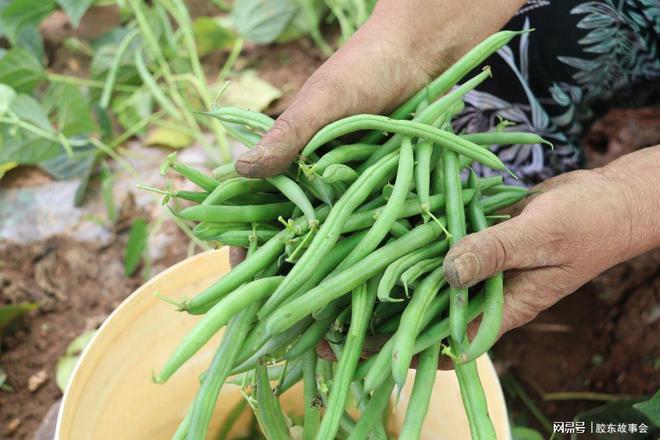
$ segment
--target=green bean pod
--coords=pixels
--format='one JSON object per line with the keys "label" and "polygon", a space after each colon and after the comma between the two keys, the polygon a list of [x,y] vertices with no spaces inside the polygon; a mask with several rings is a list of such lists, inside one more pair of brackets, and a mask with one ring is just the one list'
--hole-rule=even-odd
{"label": "green bean pod", "polygon": [[[504,301],[503,273],[501,272],[485,280],[484,288],[484,310],[477,334],[464,352],[460,354],[460,362],[468,362],[475,359],[483,354],[492,347],[499,335],[502,321]],[[475,190],[477,195],[468,205],[468,215],[473,231],[481,231],[488,227],[486,219],[481,206],[479,194],[479,180],[475,173],[471,171],[469,179],[470,185]]]}
{"label": "green bean pod", "polygon": [[428,142],[420,142],[417,146],[415,153],[416,164],[415,165],[415,185],[418,197],[419,197],[420,205],[425,211],[429,211],[430,207],[429,203],[430,191],[431,156],[433,152],[433,145]]}
{"label": "green bean pod", "polygon": [[335,439],[347,399],[353,375],[359,359],[367,328],[371,311],[376,297],[376,281],[368,284],[362,284],[353,291],[352,298],[352,311],[350,328],[344,346],[343,354],[338,364],[337,369],[329,395],[324,415],[321,421],[317,436],[320,439]]}
{"label": "green bean pod", "polygon": [[277,231],[257,229],[255,230],[234,230],[221,233],[210,239],[227,246],[246,247],[250,244],[251,240],[256,240],[257,243],[263,243],[271,239],[277,235]]}
{"label": "green bean pod", "polygon": [[346,117],[326,126],[318,132],[314,136],[303,149],[301,156],[305,158],[321,146],[333,139],[352,132],[367,129],[372,129],[392,132],[404,136],[421,138],[434,143],[470,158],[496,170],[509,171],[500,159],[488,150],[484,149],[473,143],[465,140],[456,135],[419,122],[394,120],[384,116],[363,114]]}
{"label": "green bean pod", "polygon": [[303,363],[303,387],[304,409],[303,440],[315,440],[320,423],[320,410],[317,402],[319,398],[316,380],[316,371],[317,355],[315,349],[309,349],[303,356],[302,365]]}
{"label": "green bean pod", "polygon": [[318,265],[336,243],[349,216],[366,198],[378,182],[384,177],[390,175],[393,169],[397,165],[398,153],[393,153],[365,172],[359,178],[340,199],[332,209],[308,248],[286,277],[284,282],[268,300],[264,306],[259,312],[259,318],[263,319],[271,314],[275,309],[300,288],[316,269]]}
{"label": "green bean pod", "polygon": [[256,368],[256,414],[262,431],[268,440],[286,440],[290,439],[290,435],[285,416],[280,405],[278,400],[275,396],[271,387],[266,365],[258,365]]}
{"label": "green bean pod", "polygon": [[251,179],[243,177],[237,177],[235,178],[229,179],[219,184],[208,196],[202,203],[204,205],[218,205],[225,201],[241,195],[272,191],[275,187],[270,183],[263,179]]}
{"label": "green bean pod", "polygon": [[521,132],[515,132],[497,131],[495,132],[488,132],[467,134],[461,135],[461,137],[479,145],[502,145],[525,144],[531,145],[540,144],[545,144],[551,147],[554,145],[535,133]]}
{"label": "green bean pod", "polygon": [[408,193],[413,174],[414,162],[412,144],[410,138],[404,138],[399,154],[399,160],[396,180],[393,191],[384,208],[380,210],[375,222],[364,237],[360,242],[343,261],[339,264],[334,272],[340,272],[356,263],[374,250],[381,242],[395,222]]}
{"label": "green bean pod", "polygon": [[182,210],[177,215],[185,220],[196,221],[219,222],[254,222],[274,220],[280,217],[288,217],[292,214],[295,204],[288,202],[282,202],[263,205],[245,205],[239,206],[217,205],[198,205],[189,207]]}
{"label": "green bean pod", "polygon": [[[463,77],[476,68],[482,63],[491,55],[511,41],[511,39],[527,31],[500,31],[490,36],[471,49],[457,61],[448,68],[439,76],[418,92],[395,110],[389,117],[397,119],[405,119],[416,109],[423,100],[428,99],[430,102],[449,90],[460,81]],[[370,137],[365,142],[373,143],[374,139]]]}
{"label": "green bean pod", "polygon": [[434,388],[441,345],[442,343],[438,342],[422,352],[417,363],[414,383],[401,430],[399,434],[399,440],[418,440],[421,436],[421,432],[424,421],[428,413],[431,396]]}
{"label": "green bean pod", "polygon": [[254,280],[237,289],[225,297],[208,311],[204,316],[185,336],[177,348],[167,361],[155,379],[156,383],[164,383],[184,363],[204,345],[222,327],[234,316],[248,305],[254,302],[258,302],[274,291],[277,286],[281,283],[284,277],[279,276]]}
{"label": "green bean pod", "polygon": [[[488,66],[480,73],[452,91],[431,104],[421,112],[413,118],[413,122],[430,125],[434,127],[440,127],[444,124],[448,124],[450,119],[456,111],[460,111],[464,95],[475,88],[492,75]],[[400,136],[395,135],[382,145],[382,147],[371,156],[362,166],[365,167],[377,160],[383,155],[397,148],[401,141]]]}
{"label": "green bean pod", "polygon": [[330,165],[337,164],[344,164],[349,162],[365,160],[373,154],[379,147],[378,145],[359,143],[353,144],[344,145],[334,148],[320,158],[313,166],[313,170],[318,173],[323,174],[324,170]]}
{"label": "green bean pod", "polygon": [[211,174],[217,181],[221,183],[233,178],[239,177],[239,175],[235,169],[235,162],[230,162],[221,165],[212,170]]}
{"label": "green bean pod", "polygon": [[176,152],[169,155],[161,167],[160,172],[163,176],[171,168],[196,185],[208,192],[212,192],[219,184],[219,182],[205,173],[192,167],[182,163],[176,160]]}
{"label": "green bean pod", "polygon": [[422,260],[414,264],[403,272],[400,277],[402,283],[407,292],[409,286],[413,285],[418,278],[432,271],[436,268],[442,265],[444,259],[443,255]]}
{"label": "green bean pod", "polygon": [[382,417],[384,412],[387,408],[388,403],[394,387],[394,381],[389,379],[375,390],[371,398],[362,413],[353,431],[348,438],[348,440],[365,440],[369,438],[374,428]]}
{"label": "green bean pod", "polygon": [[401,300],[395,300],[390,297],[390,293],[399,277],[409,268],[420,261],[438,256],[445,253],[448,248],[448,242],[445,240],[433,243],[425,247],[421,248],[401,257],[388,266],[384,274],[379,283],[378,290],[378,298],[380,302],[395,301],[403,301]]}
{"label": "green bean pod", "polygon": [[240,124],[259,131],[266,132],[272,127],[274,120],[270,117],[264,114],[237,107],[227,106],[214,106],[210,112],[201,112],[201,114],[214,118],[226,123]]}
{"label": "green bean pod", "polygon": [[419,317],[424,315],[426,310],[445,282],[443,268],[440,266],[428,275],[416,289],[408,305],[402,314],[398,330],[393,337],[394,339],[392,355],[392,374],[395,382],[398,388],[402,389],[407,377],[408,370],[413,356],[413,348],[415,339],[422,329]]}
{"label": "green bean pod", "polygon": [[[450,246],[452,246],[466,235],[465,217],[462,198],[460,174],[458,155],[445,147],[442,154],[444,181],[444,187],[446,199],[445,210],[447,216]],[[465,336],[467,323],[466,318],[466,310],[468,299],[468,293],[466,288],[450,288],[450,320],[452,327],[452,336],[455,340],[460,342]]]}
{"label": "green bean pod", "polygon": [[335,299],[347,293],[365,281],[376,275],[397,258],[425,245],[438,238],[442,232],[441,227],[433,221],[416,227],[404,237],[395,240],[383,246],[348,269],[339,273],[310,290],[301,296],[284,305],[271,314],[267,319],[266,327],[269,334],[273,335],[283,331],[304,317],[318,310]]}
{"label": "green bean pod", "polygon": [[191,421],[187,436],[187,440],[205,439],[208,428],[218,397],[240,347],[240,342],[244,339],[253,320],[260,304],[255,302],[237,314],[230,323],[214,356],[205,378],[202,382],[199,390],[193,402]]}

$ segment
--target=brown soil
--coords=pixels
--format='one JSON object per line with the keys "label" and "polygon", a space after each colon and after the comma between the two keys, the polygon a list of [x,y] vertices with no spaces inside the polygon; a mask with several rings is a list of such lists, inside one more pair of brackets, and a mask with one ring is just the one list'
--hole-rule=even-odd
{"label": "brown soil", "polygon": [[[140,272],[130,278],[124,277],[123,256],[127,238],[127,221],[119,221],[114,238],[106,245],[56,238],[26,246],[0,243],[0,304],[27,302],[35,302],[40,305],[37,311],[25,317],[3,337],[0,364],[5,369],[12,391],[0,391],[0,438],[30,439],[51,405],[62,396],[55,382],[55,365],[71,340],[85,331],[97,328],[123,299],[144,281]],[[185,257],[187,239],[173,224],[165,224],[163,233],[175,235],[177,239],[152,266],[151,275],[161,271]],[[30,378],[38,374],[47,374],[46,382],[34,391],[27,389]],[[122,217],[127,220],[138,214],[131,208],[123,210]]]}

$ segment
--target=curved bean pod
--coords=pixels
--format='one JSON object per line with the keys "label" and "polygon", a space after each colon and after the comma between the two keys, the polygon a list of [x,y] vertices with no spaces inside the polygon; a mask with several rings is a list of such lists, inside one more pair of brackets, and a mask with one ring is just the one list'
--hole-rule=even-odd
{"label": "curved bean pod", "polygon": [[240,347],[240,343],[246,335],[259,307],[259,303],[253,303],[233,318],[225,333],[197,394],[193,403],[192,414],[187,440],[204,439],[220,392],[227,378],[232,365]]}
{"label": "curved bean pod", "polygon": [[262,431],[268,440],[286,440],[290,439],[289,431],[284,414],[278,400],[275,396],[271,387],[266,365],[258,365],[256,368],[256,405],[255,411]]}
{"label": "curved bean pod", "polygon": [[279,308],[267,318],[266,328],[270,335],[280,333],[304,317],[318,310],[335,299],[347,293],[365,281],[376,275],[397,258],[425,245],[438,238],[442,232],[441,226],[433,222],[418,226],[404,237],[394,240],[375,251],[348,269],[328,279],[299,297]]}
{"label": "curved bean pod", "polygon": [[445,282],[443,269],[441,265],[427,276],[417,288],[408,305],[402,314],[398,330],[393,337],[394,339],[392,355],[392,374],[397,387],[401,390],[406,380],[408,371],[413,355],[413,348],[415,339],[422,329],[419,317],[424,315],[427,308],[442,286]]}
{"label": "curved bean pod", "polygon": [[275,290],[285,277],[277,276],[267,278],[257,279],[240,287],[224,298],[209,310],[204,316],[184,337],[174,352],[166,362],[160,372],[155,379],[157,383],[164,383],[184,363],[193,355],[222,327],[234,316],[248,305],[264,298]]}
{"label": "curved bean pod", "polygon": [[367,328],[376,295],[376,282],[371,281],[369,285],[363,284],[356,288],[352,294],[352,305],[351,322],[348,335],[344,344],[344,349],[335,374],[324,414],[318,431],[317,438],[322,439],[332,439],[336,436],[348,397],[353,375],[359,359]]}
{"label": "curved bean pod", "polygon": [[401,430],[399,434],[399,440],[415,440],[420,439],[423,423],[428,413],[431,396],[434,387],[441,344],[442,343],[438,342],[422,352],[420,355],[416,368],[415,380]]}
{"label": "curved bean pod", "polygon": [[219,222],[254,222],[274,220],[281,216],[284,217],[289,217],[293,211],[295,204],[288,202],[280,202],[263,205],[245,205],[239,206],[217,205],[198,205],[185,208],[178,213],[178,216],[186,220],[196,221]]}
{"label": "curved bean pod", "polygon": [[264,319],[272,313],[275,308],[281,304],[303,285],[315,270],[318,265],[336,243],[347,220],[353,211],[365,200],[377,183],[390,174],[397,163],[398,153],[393,153],[368,170],[364,172],[335,205],[322,225],[308,248],[286,277],[284,282],[268,300],[259,312],[260,319]]}
{"label": "curved bean pod", "polygon": [[[463,77],[476,68],[492,54],[510,42],[512,38],[522,33],[520,32],[508,31],[500,31],[490,36],[478,44],[464,55],[424,88],[419,91],[391,113],[390,117],[396,119],[403,119],[408,118],[410,114],[416,110],[422,101],[427,100],[433,101],[438,97],[449,90],[460,81]],[[374,143],[383,136],[380,132],[376,132],[368,134],[363,140],[363,142],[370,143]]]}
{"label": "curved bean pod", "polygon": [[553,144],[535,133],[521,132],[503,132],[487,132],[461,135],[461,137],[479,145],[502,145],[525,144],[533,145],[536,144],[546,144],[553,148]]}
{"label": "curved bean pod", "polygon": [[[502,320],[504,300],[503,277],[503,273],[501,272],[486,280],[484,286],[484,309],[478,331],[474,338],[469,344],[466,350],[458,356],[461,362],[468,362],[475,359],[483,354],[492,347],[499,335]],[[475,173],[471,171],[469,179],[470,185],[475,191],[477,195],[468,205],[468,212],[469,218],[473,231],[481,231],[488,227],[486,219],[481,206],[479,194],[479,180]]]}
{"label": "curved bean pod", "polygon": [[313,166],[313,170],[321,174],[329,165],[336,164],[343,164],[354,161],[361,161],[371,156],[379,147],[378,145],[362,143],[353,144],[343,145],[332,149],[321,157]]}
{"label": "curved bean pod", "polygon": [[351,116],[337,121],[326,126],[318,132],[314,136],[304,148],[301,154],[302,157],[308,156],[321,146],[333,139],[351,132],[367,129],[372,129],[395,133],[404,136],[420,138],[427,140],[477,161],[493,169],[507,171],[506,167],[497,156],[491,152],[453,134],[419,122],[395,120],[384,116],[363,114]]}

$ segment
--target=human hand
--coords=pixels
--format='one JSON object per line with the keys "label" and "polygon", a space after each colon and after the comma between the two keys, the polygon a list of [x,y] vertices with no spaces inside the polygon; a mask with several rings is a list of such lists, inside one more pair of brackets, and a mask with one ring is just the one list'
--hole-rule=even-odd
{"label": "human hand", "polygon": [[500,29],[524,1],[520,0],[497,0],[497,5],[485,0],[466,2],[455,0],[381,0],[377,4],[370,18],[349,41],[322,65],[306,82],[290,106],[276,121],[273,127],[253,149],[239,157],[236,163],[237,172],[248,177],[268,177],[285,171],[303,146],[320,128],[342,117],[360,113],[386,113],[428,82],[484,38]]}
{"label": "human hand", "polygon": [[[505,296],[503,320],[500,334],[529,322],[539,313],[574,291],[606,269],[660,245],[660,227],[657,220],[660,213],[660,175],[657,170],[660,163],[660,147],[656,146],[623,157],[602,168],[572,172],[549,179],[536,187],[541,193],[516,206],[519,216],[477,233],[468,235],[449,250],[444,262],[445,275],[450,285],[457,287],[469,287],[500,271],[505,271]],[[474,335],[478,326],[476,322],[471,324],[468,333]]]}

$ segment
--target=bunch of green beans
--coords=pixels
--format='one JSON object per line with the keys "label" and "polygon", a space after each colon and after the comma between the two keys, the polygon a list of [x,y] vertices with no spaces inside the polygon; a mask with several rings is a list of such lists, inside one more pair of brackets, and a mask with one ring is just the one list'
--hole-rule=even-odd
{"label": "bunch of green beans", "polygon": [[[302,151],[299,160],[281,175],[265,179],[239,177],[228,163],[208,174],[168,157],[162,173],[176,172],[201,189],[194,191],[153,190],[163,193],[173,213],[194,226],[192,232],[199,240],[247,249],[247,258],[195,297],[175,302],[181,312],[203,315],[156,374],[153,380],[163,384],[219,332],[224,334],[189,411],[175,435],[177,439],[202,440],[208,437],[211,418],[223,386],[239,386],[267,439],[387,439],[389,434],[404,439],[420,439],[433,391],[439,357],[447,354],[453,361],[473,440],[496,439],[474,360],[490,349],[499,335],[503,309],[503,276],[499,273],[473,289],[447,287],[441,263],[449,249],[469,233],[481,231],[504,217],[495,213],[529,196],[527,189],[502,183],[508,168],[488,147],[497,144],[548,144],[536,134],[505,131],[478,133],[453,133],[450,121],[462,107],[464,95],[491,76],[487,67],[471,79],[463,77],[518,33],[503,31],[488,38],[389,116],[357,115],[338,120],[319,130]],[[205,114],[220,120],[251,148],[274,122],[267,115],[230,107],[217,107]],[[406,384],[415,355],[417,371],[402,428],[399,433],[388,433],[386,420],[390,399]],[[305,417],[294,421],[282,410],[278,397],[302,380]],[[482,179],[468,168],[475,161],[502,173]],[[372,130],[360,143],[341,144],[340,136],[363,130]],[[318,356],[316,348],[320,343],[331,346],[336,362]],[[467,325],[480,316],[480,325],[473,339],[467,335]],[[369,351],[373,341],[380,341],[380,350]],[[220,428],[223,438],[232,428],[226,424]]]}

